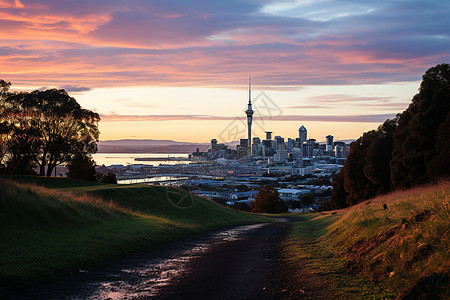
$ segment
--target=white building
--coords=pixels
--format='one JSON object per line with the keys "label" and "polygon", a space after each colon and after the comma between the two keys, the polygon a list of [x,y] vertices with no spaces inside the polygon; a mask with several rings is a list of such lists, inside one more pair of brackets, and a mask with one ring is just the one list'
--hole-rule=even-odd
{"label": "white building", "polygon": [[289,201],[294,200],[299,200],[299,197],[303,194],[309,193],[310,191],[311,190],[303,189],[296,189],[282,188],[284,189],[279,189],[278,192],[280,196],[281,199],[286,202]]}

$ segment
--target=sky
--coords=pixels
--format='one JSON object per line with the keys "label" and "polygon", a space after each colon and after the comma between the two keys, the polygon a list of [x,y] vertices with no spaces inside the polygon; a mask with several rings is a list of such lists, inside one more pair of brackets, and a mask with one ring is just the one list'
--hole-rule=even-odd
{"label": "sky", "polygon": [[450,2],[446,0],[394,0],[388,1],[334,0],[232,0],[222,1],[200,0],[132,0],[125,1],[103,0],[54,1],[0,0],[0,78],[12,82],[12,90],[29,90],[53,88],[63,88],[84,107],[100,113],[100,140],[129,139],[167,139],[189,142],[207,142],[213,138],[226,143],[246,137],[245,112],[248,96],[248,78],[251,73],[254,109],[253,136],[264,137],[264,130],[288,138],[298,137],[298,128],[303,124],[308,130],[308,137],[323,141],[329,133],[337,139],[355,139],[406,109],[419,87],[422,74],[437,63],[450,63]]}

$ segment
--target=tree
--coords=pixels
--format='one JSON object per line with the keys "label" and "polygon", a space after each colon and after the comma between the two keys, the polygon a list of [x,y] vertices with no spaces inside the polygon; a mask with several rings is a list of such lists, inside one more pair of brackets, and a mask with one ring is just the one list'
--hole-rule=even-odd
{"label": "tree", "polygon": [[0,165],[3,165],[3,160],[7,152],[8,147],[8,143],[11,131],[11,126],[5,117],[4,106],[5,108],[4,98],[6,98],[7,93],[12,83],[0,79]]}
{"label": "tree", "polygon": [[390,163],[392,155],[393,143],[393,135],[397,127],[397,119],[387,120],[375,130],[367,132],[355,142],[351,144],[351,149],[340,175],[335,178],[333,184],[334,191],[330,200],[332,208],[341,208],[348,205],[352,205],[376,196],[390,191],[391,184],[390,177]]}
{"label": "tree", "polygon": [[72,178],[80,179],[94,182],[98,181],[98,175],[95,169],[95,162],[89,155],[85,154],[75,154],[68,163],[67,166],[68,170],[67,177]]}
{"label": "tree", "polygon": [[338,209],[343,208],[348,206],[347,200],[348,194],[349,193],[345,190],[344,181],[344,173],[345,172],[341,171],[334,175],[333,179],[332,188],[333,186],[332,193],[332,194],[330,198],[330,208],[333,209]]}
{"label": "tree", "polygon": [[2,102],[11,85],[11,82],[4,81],[3,79],[0,79],[0,102]]}
{"label": "tree", "polygon": [[427,70],[423,77],[418,94],[414,96],[412,102],[404,112],[399,115],[398,126],[393,138],[393,155],[390,164],[393,189],[410,187],[428,182],[442,176],[449,176],[450,168],[448,156],[448,138],[449,127],[450,97],[450,64],[441,64]]}
{"label": "tree", "polygon": [[302,205],[307,205],[314,204],[314,201],[317,196],[317,194],[315,193],[305,193],[300,196],[300,201]]}
{"label": "tree", "polygon": [[98,124],[100,118],[98,114],[88,110],[82,109],[75,99],[69,96],[64,90],[51,89],[44,91],[35,91],[28,93],[15,93],[8,96],[7,101],[7,117],[13,125],[13,132],[33,128],[34,138],[39,140],[39,146],[34,153],[32,162],[39,166],[39,174],[42,176],[50,176],[54,168],[58,165],[72,160],[74,155],[95,153],[97,149],[96,143],[99,135]]}
{"label": "tree", "polygon": [[102,174],[98,174],[99,180],[99,182],[103,183],[116,184],[117,184],[117,178],[115,174],[111,172],[107,172],[109,173]]}
{"label": "tree", "polygon": [[269,185],[265,185],[262,190],[260,189],[254,201],[251,202],[251,211],[258,213],[282,213],[288,211],[287,207],[283,201],[279,196],[279,194],[273,187]]}
{"label": "tree", "polygon": [[398,119],[396,118],[391,120],[387,120],[382,124],[378,128],[374,133],[374,137],[370,145],[368,146],[365,158],[365,165],[363,171],[365,176],[373,185],[373,195],[368,194],[366,198],[390,192],[391,186],[391,179],[390,162],[392,158],[393,142],[393,136],[396,129]]}

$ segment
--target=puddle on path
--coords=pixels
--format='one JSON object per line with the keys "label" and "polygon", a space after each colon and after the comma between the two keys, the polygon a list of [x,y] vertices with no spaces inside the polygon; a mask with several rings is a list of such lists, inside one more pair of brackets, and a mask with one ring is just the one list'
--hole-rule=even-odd
{"label": "puddle on path", "polygon": [[173,251],[166,257],[141,260],[134,260],[130,262],[131,268],[123,268],[120,270],[106,274],[101,280],[88,282],[84,295],[78,297],[69,297],[72,299],[130,299],[157,296],[162,287],[169,285],[173,279],[183,275],[187,270],[187,265],[191,260],[208,252],[212,246],[237,240],[241,238],[243,234],[262,227],[268,224],[256,224],[243,226],[215,233],[194,241],[186,242],[181,245],[179,250]]}

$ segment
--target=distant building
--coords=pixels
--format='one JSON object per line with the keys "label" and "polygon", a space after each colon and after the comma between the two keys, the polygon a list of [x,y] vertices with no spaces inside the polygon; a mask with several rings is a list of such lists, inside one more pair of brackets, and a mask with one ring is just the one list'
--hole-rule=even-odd
{"label": "distant building", "polygon": [[299,135],[299,139],[301,143],[303,143],[307,141],[307,130],[303,125],[298,129]]}
{"label": "distant building", "polygon": [[316,142],[316,140],[314,139],[308,139],[303,145],[303,150],[302,148],[303,156],[304,157],[313,157],[314,155],[314,149]]}
{"label": "distant building", "polygon": [[332,135],[328,135],[327,137],[326,135],[326,151],[330,152],[334,152],[334,145],[333,141],[334,137]]}
{"label": "distant building", "polygon": [[217,139],[212,139],[211,142],[211,149],[214,150],[215,150],[218,142],[217,143]]}
{"label": "distant building", "polygon": [[248,140],[246,139],[240,139],[240,143],[239,146],[242,147],[248,147]]}
{"label": "distant building", "polygon": [[346,146],[344,142],[336,142],[334,143],[335,147],[335,154],[336,158],[346,158],[347,156],[346,150]]}

